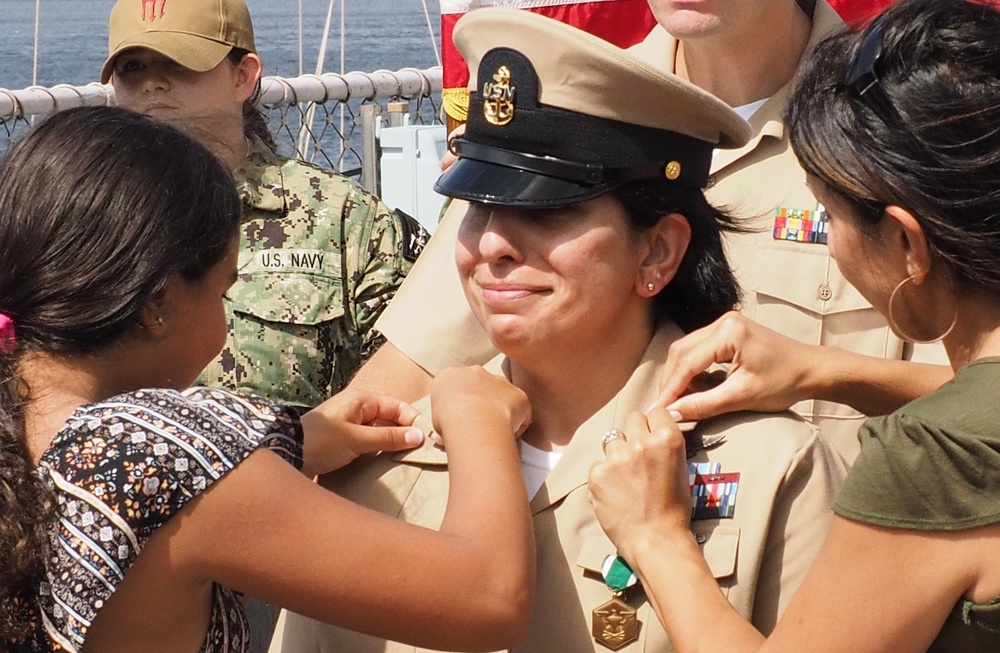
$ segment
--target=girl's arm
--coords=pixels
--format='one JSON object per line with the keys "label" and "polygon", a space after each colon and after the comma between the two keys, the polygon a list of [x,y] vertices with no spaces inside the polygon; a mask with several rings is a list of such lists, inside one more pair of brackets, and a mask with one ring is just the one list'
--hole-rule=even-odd
{"label": "girl's arm", "polygon": [[534,589],[534,545],[528,506],[514,434],[528,422],[530,409],[523,394],[505,381],[480,369],[445,370],[434,382],[432,394],[433,411],[447,448],[451,481],[446,516],[439,532],[422,528],[367,510],[317,486],[269,451],[257,451],[178,514],[185,519],[175,536],[176,569],[196,579],[209,579],[316,619],[419,646],[468,650],[494,650],[514,645],[526,634]]}

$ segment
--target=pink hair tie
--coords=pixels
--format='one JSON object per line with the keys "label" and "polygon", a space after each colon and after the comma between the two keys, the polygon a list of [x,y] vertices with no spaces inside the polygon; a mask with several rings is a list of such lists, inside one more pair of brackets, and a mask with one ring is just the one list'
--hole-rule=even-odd
{"label": "pink hair tie", "polygon": [[13,352],[17,344],[15,332],[14,322],[7,314],[0,313],[0,352],[7,353]]}

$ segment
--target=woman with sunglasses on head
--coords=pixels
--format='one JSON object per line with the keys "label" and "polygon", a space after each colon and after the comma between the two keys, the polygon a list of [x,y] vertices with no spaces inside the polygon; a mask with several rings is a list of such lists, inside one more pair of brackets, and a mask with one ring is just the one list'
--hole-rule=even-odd
{"label": "woman with sunglasses on head", "polygon": [[798,87],[788,113],[792,143],[808,175],[809,183],[830,213],[830,248],[844,274],[889,320],[900,334],[920,340],[943,339],[955,378],[886,416],[870,419],[860,432],[862,450],[834,507],[836,515],[820,554],[773,633],[767,639],[732,611],[713,583],[688,530],[687,485],[681,480],[683,441],[664,409],[625,425],[628,442],[609,442],[606,460],[592,468],[590,487],[601,523],[650,590],[661,620],[678,651],[851,651],[987,653],[1000,649],[1000,422],[995,390],[1000,379],[1000,39],[1000,10],[987,4],[957,0],[902,0],[859,33],[836,36],[821,45]]}
{"label": "woman with sunglasses on head", "polygon": [[[357,393],[337,395],[305,414],[262,397],[189,385],[226,340],[224,296],[236,278],[241,203],[229,174],[206,148],[161,122],[121,108],[93,107],[60,111],[30,131],[0,162],[0,478],[0,651],[232,653],[249,651],[249,627],[242,600],[251,595],[343,625],[428,646],[482,649],[513,645],[523,634],[534,581],[531,530],[514,437],[531,413],[524,394],[502,379],[473,368],[447,370],[432,393],[438,424],[454,462],[453,496],[439,530],[412,527],[381,516],[317,487],[311,477],[338,468],[364,452],[412,447],[424,438],[410,426],[417,411],[387,396]],[[441,557],[415,559],[402,577],[395,565],[429,549]],[[460,593],[474,580],[484,592],[470,596]]]}

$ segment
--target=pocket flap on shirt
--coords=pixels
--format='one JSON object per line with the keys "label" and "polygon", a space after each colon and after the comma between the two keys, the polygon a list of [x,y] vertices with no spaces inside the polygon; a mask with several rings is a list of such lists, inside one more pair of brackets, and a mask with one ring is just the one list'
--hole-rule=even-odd
{"label": "pocket flap on shirt", "polygon": [[740,536],[740,528],[729,524],[710,525],[704,522],[696,522],[691,525],[695,536],[699,540],[702,552],[713,575],[717,580],[730,576],[735,572]]}
{"label": "pocket flap on shirt", "polygon": [[256,272],[248,274],[243,273],[227,293],[231,300],[233,310],[237,313],[247,314],[265,321],[289,324],[312,325],[334,320],[344,316],[341,284],[324,276],[297,272]]}
{"label": "pocket flap on shirt", "polygon": [[[824,245],[802,245],[776,242],[758,244],[754,259],[753,291],[759,295],[772,298],[818,314],[833,314],[859,310],[872,310],[871,304],[842,276]],[[758,304],[763,302],[759,296]]]}
{"label": "pocket flap on shirt", "polygon": [[577,565],[587,571],[595,573],[600,576],[602,572],[602,567],[604,559],[609,555],[616,554],[616,548],[608,538],[602,533],[599,535],[594,535],[586,538],[583,542],[576,561]]}

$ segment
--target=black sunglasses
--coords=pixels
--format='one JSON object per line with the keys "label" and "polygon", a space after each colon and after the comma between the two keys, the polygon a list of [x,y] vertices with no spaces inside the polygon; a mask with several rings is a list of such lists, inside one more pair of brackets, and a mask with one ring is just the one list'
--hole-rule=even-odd
{"label": "black sunglasses", "polygon": [[878,69],[883,53],[883,33],[886,22],[883,15],[874,22],[863,40],[845,77],[845,84],[854,93],[886,123],[897,122],[899,116],[880,82]]}

